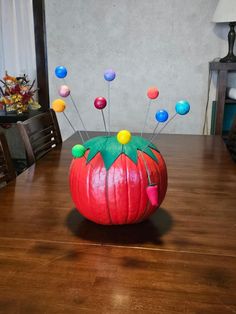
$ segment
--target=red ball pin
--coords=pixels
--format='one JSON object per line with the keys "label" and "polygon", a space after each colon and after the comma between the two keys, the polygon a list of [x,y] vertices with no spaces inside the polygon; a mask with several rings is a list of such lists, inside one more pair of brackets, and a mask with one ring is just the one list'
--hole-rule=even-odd
{"label": "red ball pin", "polygon": [[105,98],[103,97],[97,97],[94,101],[94,105],[96,109],[101,110],[105,108],[107,104],[107,102]]}
{"label": "red ball pin", "polygon": [[147,93],[148,98],[151,99],[155,99],[159,96],[159,92],[157,88],[155,87],[149,87]]}
{"label": "red ball pin", "polygon": [[107,103],[106,99],[103,97],[97,97],[94,101],[94,105],[96,109],[101,110],[103,122],[104,124],[105,130],[107,134],[108,135],[105,119],[103,111],[104,108],[106,107]]}
{"label": "red ball pin", "polygon": [[141,133],[141,138],[142,136],[144,131],[147,123],[149,113],[150,109],[150,107],[152,100],[156,99],[159,95],[159,90],[155,87],[149,87],[147,91],[147,95],[149,99],[148,107],[147,107],[144,123]]}

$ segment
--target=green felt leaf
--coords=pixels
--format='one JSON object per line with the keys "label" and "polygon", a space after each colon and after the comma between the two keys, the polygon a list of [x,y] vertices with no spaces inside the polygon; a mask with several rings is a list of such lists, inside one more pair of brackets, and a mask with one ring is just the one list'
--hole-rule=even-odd
{"label": "green felt leaf", "polygon": [[151,149],[149,147],[145,149],[144,148],[143,152],[150,156],[152,159],[158,162],[157,158],[156,157],[153,153]]}
{"label": "green felt leaf", "polygon": [[85,148],[90,150],[88,155],[87,158],[87,163],[91,161],[95,156],[98,152],[101,152],[102,148],[105,147],[107,141],[107,137],[96,137],[94,138],[93,138],[84,143],[84,146]]}
{"label": "green felt leaf", "polygon": [[107,141],[106,145],[102,148],[101,153],[106,169],[109,169],[110,167],[120,155],[122,152],[122,146],[116,139],[114,142],[114,140],[111,136]]}
{"label": "green felt leaf", "polygon": [[87,157],[87,163],[89,163],[96,155],[99,151],[96,147],[91,147],[89,151],[89,153]]}
{"label": "green felt leaf", "polygon": [[135,163],[137,163],[137,157],[138,157],[137,153],[137,149],[135,149],[135,146],[131,143],[129,142],[128,144],[124,145],[124,149],[123,150],[125,154],[126,155]]}
{"label": "green felt leaf", "polygon": [[83,144],[85,146],[83,147],[90,148],[93,146],[99,146],[99,147],[104,145],[106,142],[108,137],[106,136],[97,136],[99,137],[95,137],[91,139],[90,139]]}
{"label": "green felt leaf", "polygon": [[115,161],[121,154],[125,154],[129,158],[136,164],[138,160],[138,150],[148,155],[154,160],[158,162],[157,158],[152,151],[152,149],[158,151],[154,144],[142,137],[136,136],[132,136],[130,142],[124,145],[120,144],[117,140],[116,136],[100,136],[91,139],[84,143],[84,147],[88,150],[89,148],[89,153],[87,157],[87,164],[96,156],[96,154],[100,152],[104,162],[107,171]]}

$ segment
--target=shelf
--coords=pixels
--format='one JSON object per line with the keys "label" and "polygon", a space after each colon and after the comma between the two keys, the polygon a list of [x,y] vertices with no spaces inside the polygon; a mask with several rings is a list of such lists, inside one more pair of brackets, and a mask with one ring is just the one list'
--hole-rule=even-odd
{"label": "shelf", "polygon": [[226,100],[225,98],[225,103],[230,104],[236,104],[236,100],[227,98]]}
{"label": "shelf", "polygon": [[227,63],[215,62],[213,61],[209,63],[210,69],[210,70],[215,71],[236,71],[236,62],[232,63],[232,62]]}
{"label": "shelf", "polygon": [[11,113],[7,113],[6,115],[5,111],[0,111],[0,124],[7,123],[17,123],[17,121],[24,121],[40,113],[42,113],[42,111],[38,110],[33,110],[35,111],[31,111],[28,113],[19,114]]}

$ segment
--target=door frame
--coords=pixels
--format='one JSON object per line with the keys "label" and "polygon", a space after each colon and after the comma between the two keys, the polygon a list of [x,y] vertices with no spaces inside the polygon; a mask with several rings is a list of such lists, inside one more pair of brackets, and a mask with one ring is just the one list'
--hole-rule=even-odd
{"label": "door frame", "polygon": [[34,25],[35,43],[36,62],[37,78],[37,84],[39,89],[38,92],[38,101],[41,106],[42,110],[45,111],[50,107],[49,93],[48,72],[47,46],[46,30],[45,11],[45,0],[32,0],[33,10]]}

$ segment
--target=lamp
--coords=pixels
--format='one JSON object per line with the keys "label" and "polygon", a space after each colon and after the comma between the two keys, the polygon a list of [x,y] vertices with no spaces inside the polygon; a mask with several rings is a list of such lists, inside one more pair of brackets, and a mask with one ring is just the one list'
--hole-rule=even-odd
{"label": "lamp", "polygon": [[236,24],[236,0],[219,0],[218,4],[215,11],[212,21],[216,23],[223,23],[228,22],[229,24],[230,29],[228,35],[228,53],[224,58],[220,59],[220,62],[236,62],[236,57],[233,52],[233,50],[235,39],[235,32],[234,28]]}

